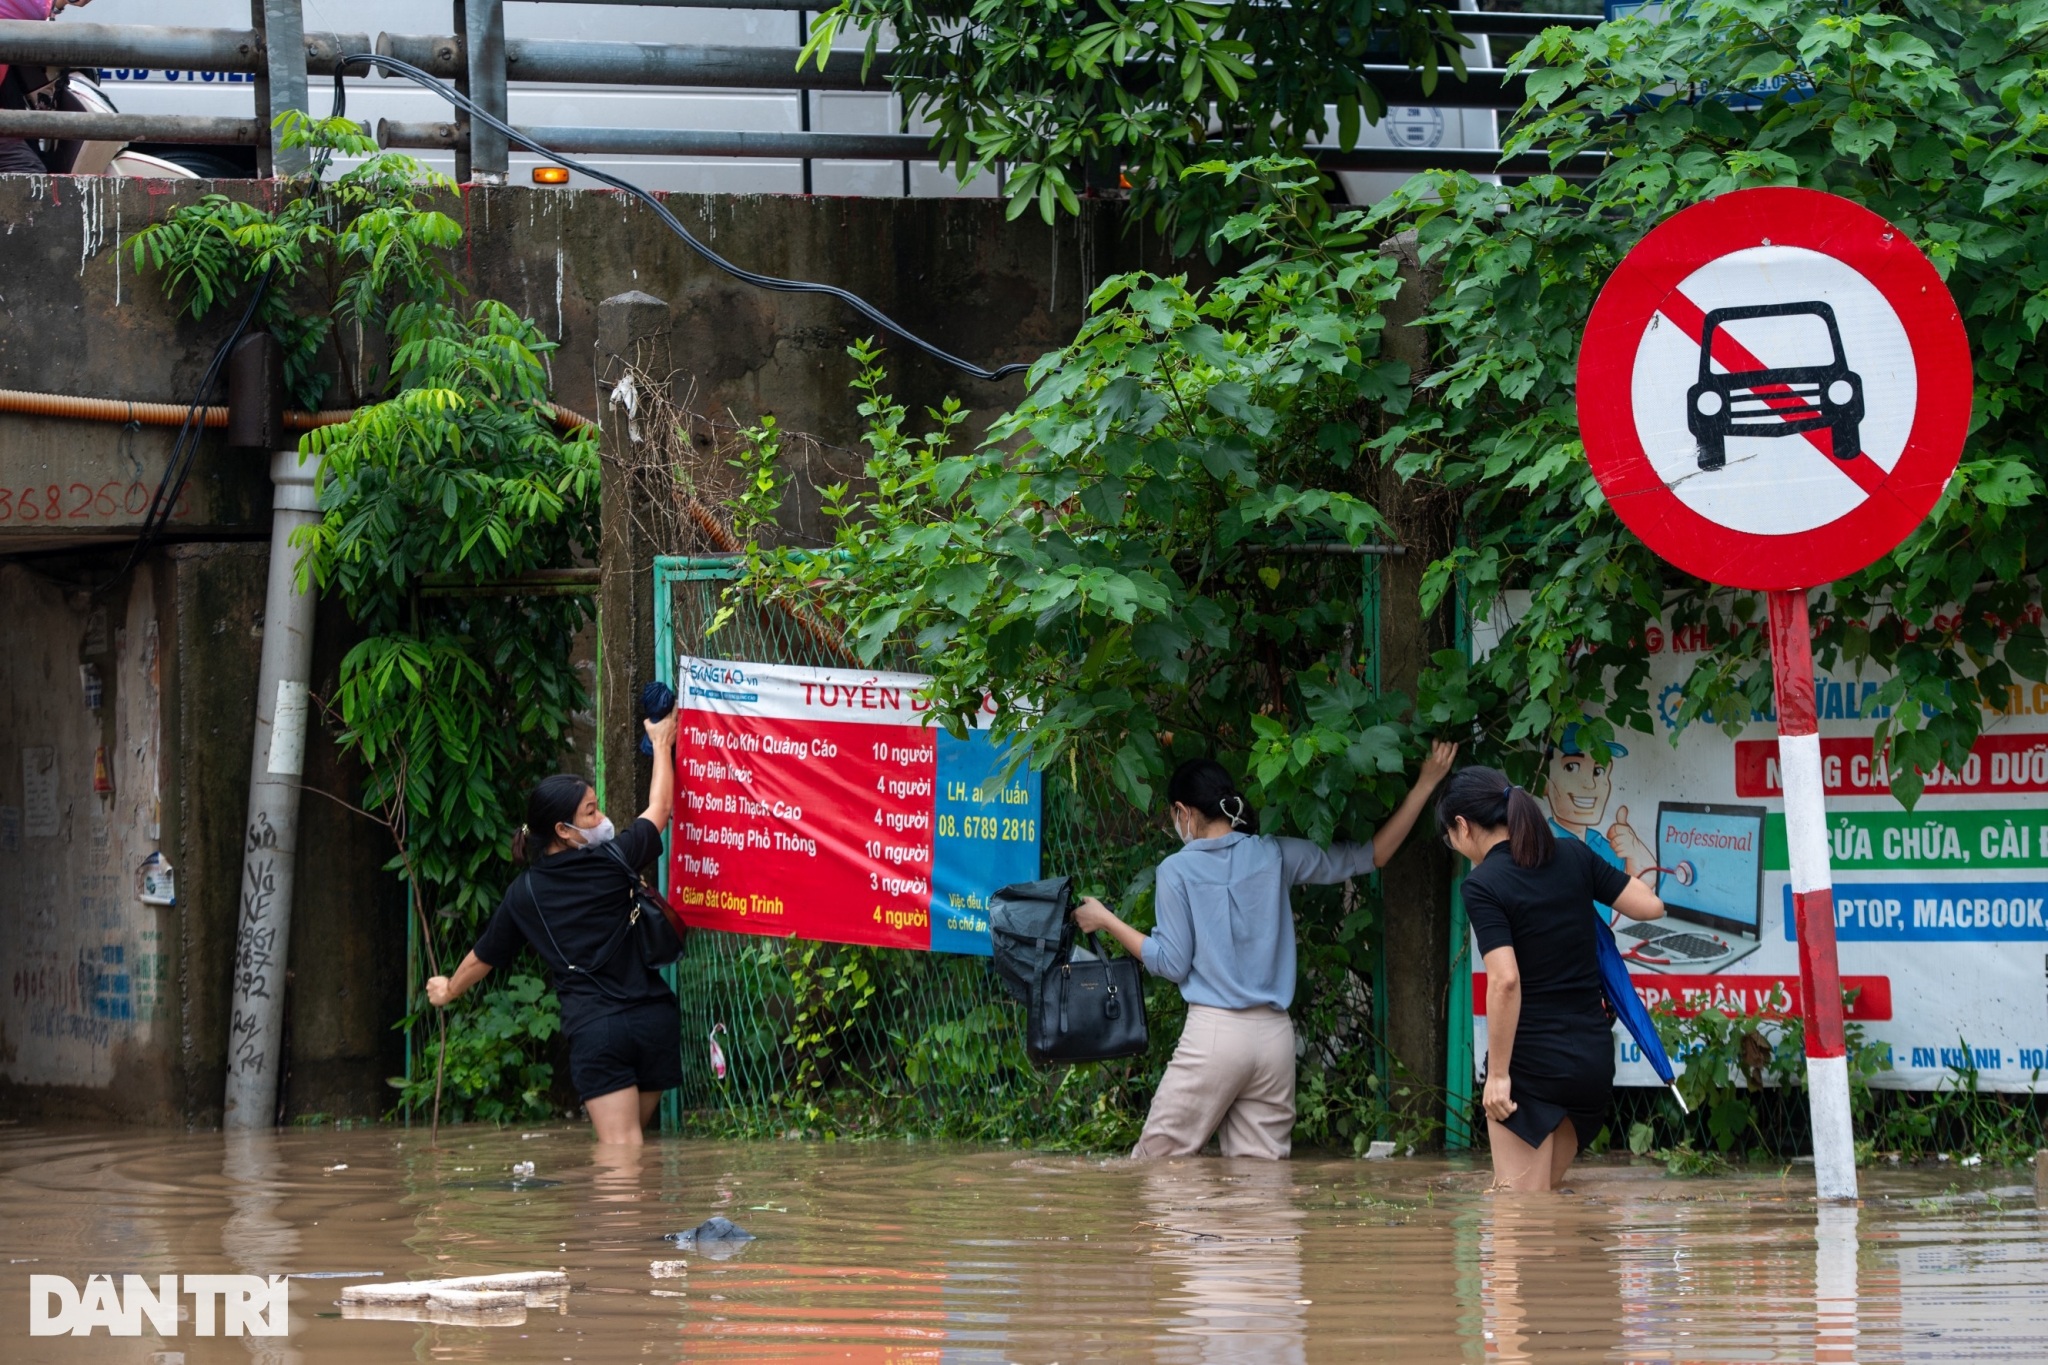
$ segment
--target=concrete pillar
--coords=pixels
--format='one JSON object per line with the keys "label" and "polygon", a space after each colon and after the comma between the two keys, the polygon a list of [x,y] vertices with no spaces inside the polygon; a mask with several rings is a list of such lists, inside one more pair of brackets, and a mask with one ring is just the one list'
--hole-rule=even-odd
{"label": "concrete pillar", "polygon": [[293,532],[320,519],[314,487],[319,461],[293,450],[273,452],[271,468],[275,497],[242,868],[223,1119],[229,1129],[273,1126],[283,1057],[284,991],[296,858],[298,813],[308,719],[315,594],[298,589],[295,570],[300,552],[289,543]]}
{"label": "concrete pillar", "polygon": [[[1417,1119],[1442,1120],[1438,1091],[1446,1074],[1448,1029],[1464,1022],[1448,1020],[1452,858],[1429,827],[1423,827],[1382,872],[1385,919],[1383,943],[1387,988],[1387,1046],[1401,1067],[1427,1088],[1407,1099]],[[1450,548],[1454,509],[1425,486],[1406,483],[1389,465],[1372,473],[1377,485],[1369,490],[1406,554],[1382,560],[1381,685],[1412,697],[1433,653],[1453,646],[1454,634],[1448,607],[1425,617],[1420,602],[1423,570]],[[1401,293],[1389,306],[1384,350],[1420,375],[1429,365],[1428,339],[1415,321],[1426,311],[1434,294],[1434,276],[1421,265],[1413,233],[1384,243],[1381,250],[1398,258],[1403,285]]]}
{"label": "concrete pillar", "polygon": [[636,497],[629,471],[633,468],[640,374],[665,376],[669,373],[668,342],[674,318],[667,302],[634,290],[602,301],[599,308],[596,362],[599,380],[602,451],[599,622],[599,749],[605,813],[622,829],[638,813],[651,773],[650,761],[639,752],[639,690],[655,677],[652,562],[661,547],[654,545],[633,516]]}

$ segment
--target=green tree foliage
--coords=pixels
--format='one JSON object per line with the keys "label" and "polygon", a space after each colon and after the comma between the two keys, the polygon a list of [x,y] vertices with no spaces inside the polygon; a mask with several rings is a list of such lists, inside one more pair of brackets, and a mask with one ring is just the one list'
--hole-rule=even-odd
{"label": "green tree foliage", "polygon": [[[1152,809],[1175,758],[1215,750],[1237,765],[1272,824],[1319,839],[1361,830],[1383,814],[1423,736],[1447,733],[1532,780],[1543,744],[1575,722],[1595,747],[1621,727],[1652,728],[1642,642],[1662,618],[1709,628],[1683,700],[1685,722],[1746,723],[1771,705],[1758,596],[1713,588],[1665,567],[1613,517],[1585,463],[1572,404],[1578,341],[1597,291],[1626,251],[1671,213],[1716,193],[1752,185],[1802,184],[1862,201],[1897,223],[1938,262],[1963,308],[1978,366],[1977,418],[1960,470],[1933,516],[1900,550],[1833,591],[1818,637],[1821,661],[1880,669],[1899,797],[1910,803],[1939,761],[1957,764],[2013,681],[2048,674],[2032,580],[2042,558],[2042,444],[2029,417],[2044,401],[2036,330],[2048,311],[2048,174],[2038,169],[2048,76],[2048,10],[1796,0],[1697,0],[1674,19],[1545,34],[1524,53],[1533,99],[1512,131],[1509,149],[1601,154],[1591,179],[1544,176],[1506,187],[1455,174],[1427,175],[1377,209],[1329,214],[1306,163],[1269,158],[1188,168],[1242,208],[1216,235],[1244,264],[1209,287],[1141,272],[1105,282],[1079,337],[1033,369],[1026,399],[971,445],[952,405],[912,422],[869,349],[859,390],[870,452],[866,485],[825,490],[840,529],[828,558],[754,551],[747,587],[829,615],[862,655],[931,673],[943,724],[993,697],[998,731],[1024,737],[1033,764],[1103,773],[1133,806]],[[1458,546],[1428,568],[1423,606],[1494,620],[1505,592],[1526,594],[1484,659],[1438,655],[1414,700],[1373,692],[1354,591],[1338,591],[1314,557],[1271,554],[1275,545],[1384,538],[1387,474],[1454,509]],[[1401,286],[1381,242],[1410,230],[1435,277],[1429,367],[1415,374],[1385,353],[1385,310]],[[1350,945],[1372,912],[1303,900],[1304,1010],[1338,997],[1368,956]],[[749,515],[764,525],[785,493],[769,439],[751,458]],[[1358,1074],[1311,1075],[1306,1089],[1324,1123],[1361,1095]],[[1711,1140],[1736,1142],[1748,1099],[1729,1090]]]}
{"label": "green tree foliage", "polygon": [[[1173,764],[1216,751],[1237,767],[1269,822],[1320,839],[1364,836],[1406,787],[1400,697],[1374,690],[1361,610],[1369,558],[1344,551],[1386,534],[1359,485],[1361,414],[1406,392],[1407,367],[1382,356],[1380,306],[1395,291],[1394,265],[1313,216],[1285,221],[1276,195],[1231,234],[1254,251],[1293,232],[1323,253],[1308,265],[1275,249],[1226,285],[1198,295],[1184,279],[1131,274],[1103,284],[1082,335],[1034,369],[1029,396],[978,444],[964,440],[957,404],[932,413],[922,435],[890,394],[877,352],[856,346],[868,455],[863,484],[823,490],[837,536],[830,555],[753,547],[739,590],[831,617],[863,661],[930,673],[936,713],[958,732],[989,698],[995,730],[1048,772],[1049,804],[1093,793],[1156,814]],[[1352,897],[1327,888],[1303,895],[1302,1011],[1319,1040],[1303,1139],[1358,1146],[1378,1133],[1393,1098],[1375,1087],[1376,1050],[1364,1029],[1377,899],[1363,889]],[[1141,929],[1150,925],[1151,868],[1169,848],[1156,821],[1143,837],[1091,845],[1089,865],[1069,869],[1096,883]],[[747,459],[741,530],[766,528],[787,494],[774,427],[763,425]],[[1165,1059],[1165,1040],[1143,1070],[1097,1094],[1105,1133],[1135,1121]],[[1162,1041],[1180,1003],[1164,986],[1149,994]]]}
{"label": "green tree foliage", "polygon": [[[316,403],[338,359],[361,404],[348,421],[309,432],[300,450],[320,458],[320,521],[298,535],[300,579],[338,597],[367,635],[346,654],[328,708],[341,744],[368,772],[360,803],[389,825],[400,847],[390,866],[405,877],[430,933],[430,954],[446,971],[470,944],[510,874],[506,861],[523,791],[558,765],[587,694],[571,660],[573,638],[590,616],[586,598],[492,595],[422,596],[429,576],[458,588],[570,565],[593,554],[599,468],[592,430],[558,431],[544,360],[553,347],[532,323],[490,299],[466,308],[449,260],[462,229],[431,202],[453,186],[404,155],[380,154],[349,125],[285,116],[293,141],[369,158],[328,183],[317,176],[294,185],[274,210],[211,196],[138,233],[133,248],[199,316],[235,302],[269,271],[271,288],[259,316],[284,343],[296,398]],[[454,1113],[497,1119],[544,1112],[551,1069],[544,1057],[559,1017],[539,977],[505,974],[453,1011],[448,1078]],[[436,1087],[431,1066],[405,1092],[407,1104],[424,1104]]]}
{"label": "green tree foliage", "polygon": [[[1964,313],[1978,367],[1977,417],[1960,470],[1932,517],[1901,549],[1834,589],[1816,641],[1820,660],[1885,671],[1877,746],[1891,746],[1898,795],[1909,804],[1940,761],[1960,766],[1990,707],[2048,668],[2032,580],[2043,557],[2043,448],[2031,416],[2045,401],[2037,332],[2048,311],[2048,173],[2040,172],[2048,24],[2024,6],[1840,6],[1829,0],[1696,0],[1675,19],[1548,32],[1521,55],[1533,92],[1509,149],[1602,154],[1598,176],[1497,185],[1450,172],[1424,176],[1374,210],[1324,215],[1308,167],[1270,159],[1190,171],[1258,194],[1217,235],[1249,262],[1205,291],[1145,274],[1108,281],[1077,341],[1033,369],[1030,395],[972,452],[939,433],[914,438],[869,376],[875,492],[834,491],[848,521],[825,590],[864,651],[904,641],[955,708],[989,688],[1007,708],[1042,700],[1031,729],[1044,761],[1071,748],[1103,753],[1126,796],[1144,805],[1178,748],[1211,746],[1245,755],[1255,795],[1296,830],[1319,838],[1377,813],[1400,760],[1399,698],[1376,704],[1336,644],[1337,620],[1294,592],[1291,563],[1249,553],[1258,539],[1372,539],[1380,467],[1456,504],[1460,546],[1429,567],[1425,611],[1452,599],[1484,621],[1511,589],[1527,597],[1483,660],[1440,654],[1409,720],[1427,732],[1475,735],[1477,751],[1532,779],[1541,745],[1574,722],[1597,744],[1621,727],[1652,728],[1642,640],[1661,615],[1706,626],[1712,643],[1688,679],[1681,719],[1739,724],[1769,712],[1771,693],[1758,595],[1713,588],[1665,566],[1611,515],[1584,460],[1573,403],[1578,339],[1597,292],[1628,248],[1671,213],[1713,194],[1756,184],[1802,184],[1859,200],[1902,226],[1943,269]],[[1437,279],[1429,372],[1412,375],[1380,354],[1382,311],[1397,285],[1380,241],[1411,230]],[[1262,682],[1262,663],[1284,644],[1284,682]],[[777,591],[804,592],[797,573],[783,572]]]}
{"label": "green tree foliage", "polygon": [[[1395,290],[1393,263],[1313,221],[1294,222],[1324,253],[1310,262],[1271,251],[1245,272],[1199,295],[1181,278],[1122,275],[1096,292],[1093,316],[1070,347],[1033,367],[1029,396],[977,445],[962,448],[957,405],[935,413],[930,433],[912,436],[873,349],[855,347],[869,450],[865,485],[824,491],[838,533],[832,556],[754,550],[746,588],[804,609],[820,598],[864,661],[901,657],[931,676],[936,709],[957,729],[990,697],[997,735],[1025,739],[1034,764],[1074,763],[1103,773],[1136,808],[1152,809],[1175,761],[1218,750],[1239,756],[1258,804],[1313,838],[1366,828],[1402,790],[1397,698],[1376,697],[1359,670],[1371,646],[1359,634],[1362,556],[1291,551],[1367,544],[1384,533],[1379,515],[1354,491],[1361,410],[1403,397],[1408,368],[1380,357],[1381,305]],[[765,526],[785,494],[768,441],[756,444],[746,516]],[[1243,222],[1232,234],[1253,245],[1279,231],[1270,213]]]}
{"label": "green tree foliage", "polygon": [[1468,544],[1433,568],[1429,589],[1439,599],[1461,584],[1475,615],[1486,616],[1505,589],[1526,588],[1529,604],[1482,664],[1445,657],[1423,702],[1429,724],[1481,722],[1498,746],[1521,751],[1575,720],[1650,728],[1641,638],[1659,610],[1707,627],[1712,643],[1688,681],[1681,720],[1741,724],[1771,705],[1760,600],[1753,594],[1711,589],[1664,566],[1611,517],[1582,457],[1572,397],[1578,338],[1597,292],[1625,251],[1670,213],[1718,193],[1758,185],[1798,185],[1844,195],[1889,218],[1925,250],[1945,276],[1966,321],[1976,365],[1975,423],[1959,471],[1932,516],[1899,550],[1834,588],[1816,641],[1819,661],[1886,671],[1876,745],[1893,753],[1894,791],[1910,805],[1940,760],[1959,767],[1985,720],[2018,680],[2048,674],[2034,581],[2048,544],[2038,511],[2045,461],[2037,417],[2048,394],[2038,332],[2048,313],[2048,170],[2043,170],[2048,15],[2032,5],[1850,4],[1821,0],[1694,0],[1666,23],[1627,19],[1586,32],[1549,31],[1521,55],[1532,97],[1508,147],[1607,158],[1590,184],[1545,177],[1507,188],[1448,173],[1421,178],[1372,217],[1373,231],[1414,227],[1443,284],[1431,322],[1441,364],[1383,446],[1406,476],[1444,485],[1463,501]]}
{"label": "green tree foliage", "polygon": [[1090,187],[1116,189],[1121,175],[1161,216],[1177,254],[1194,249],[1231,204],[1221,182],[1181,180],[1181,169],[1221,146],[1246,154],[1295,151],[1334,132],[1343,148],[1355,146],[1362,126],[1382,118],[1386,102],[1366,71],[1371,65],[1406,65],[1419,70],[1425,92],[1436,88],[1443,71],[1462,79],[1467,42],[1452,30],[1445,5],[1424,0],[1322,0],[1288,5],[1210,3],[1206,0],[843,0],[817,17],[805,55],[824,54],[846,28],[864,33],[871,60],[884,31],[894,39],[892,84],[915,112],[936,124],[939,155],[962,175],[1008,165],[1005,192],[1013,218],[1035,203],[1048,222],[1058,208],[1077,212],[1079,194]]}

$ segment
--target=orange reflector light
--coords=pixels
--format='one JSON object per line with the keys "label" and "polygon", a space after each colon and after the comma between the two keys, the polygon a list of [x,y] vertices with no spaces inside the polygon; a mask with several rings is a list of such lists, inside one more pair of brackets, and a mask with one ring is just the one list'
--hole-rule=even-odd
{"label": "orange reflector light", "polygon": [[558,166],[535,166],[532,171],[532,179],[535,184],[558,185],[566,184],[569,179],[568,169]]}

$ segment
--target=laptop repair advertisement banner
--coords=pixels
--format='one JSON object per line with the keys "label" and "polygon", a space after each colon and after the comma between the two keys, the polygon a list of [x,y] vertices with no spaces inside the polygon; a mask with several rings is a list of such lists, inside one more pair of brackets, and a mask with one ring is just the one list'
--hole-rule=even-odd
{"label": "laptop repair advertisement banner", "polygon": [[[1891,1068],[1872,1079],[1878,1086],[1923,1089],[1954,1083],[1956,1067],[1976,1067],[1983,1089],[2025,1091],[2048,1079],[2048,685],[2024,684],[2002,710],[1984,714],[1983,733],[1962,771],[1935,773],[1911,812],[1891,797],[1884,765],[1872,757],[1872,736],[1884,713],[1873,701],[1885,675],[1844,669],[1816,677],[1840,961],[1850,1020],[1868,1041],[1890,1048]],[[1571,730],[1552,746],[1533,789],[1557,837],[1580,839],[1605,860],[1650,884],[1668,906],[1665,920],[1610,928],[1645,1002],[1709,1003],[1733,1012],[1798,1012],[1800,984],[1773,716],[1753,713],[1734,736],[1708,722],[1675,729],[1682,684],[1707,643],[1697,629],[1674,629],[1667,620],[1646,641],[1655,732],[1622,730],[1603,761]],[[1617,1085],[1657,1085],[1657,1078],[1617,1027]],[[1475,1062],[1483,1071],[1486,1036],[1483,975],[1475,977]],[[1522,602],[1510,594],[1492,625],[1512,621]],[[1487,650],[1498,631],[1475,629],[1475,649]]]}

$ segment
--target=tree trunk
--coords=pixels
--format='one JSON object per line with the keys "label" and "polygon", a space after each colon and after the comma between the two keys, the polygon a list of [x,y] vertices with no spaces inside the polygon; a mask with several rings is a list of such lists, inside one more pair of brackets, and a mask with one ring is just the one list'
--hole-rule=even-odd
{"label": "tree trunk", "polygon": [[[1450,975],[1452,860],[1425,814],[1424,822],[1383,871],[1386,1044],[1394,1060],[1394,1090],[1410,1090],[1396,1104],[1418,1121],[1442,1122],[1449,1028],[1465,1024],[1447,1019]],[[1431,484],[1404,481],[1389,464],[1375,471],[1370,491],[1404,554],[1381,560],[1380,678],[1383,688],[1413,697],[1433,654],[1455,645],[1452,602],[1425,616],[1421,602],[1421,583],[1427,566],[1453,548],[1456,506]],[[1420,262],[1412,232],[1383,243],[1381,251],[1398,259],[1404,288],[1388,309],[1385,354],[1408,363],[1418,377],[1429,367],[1429,342],[1416,320],[1429,309],[1436,279]]]}

